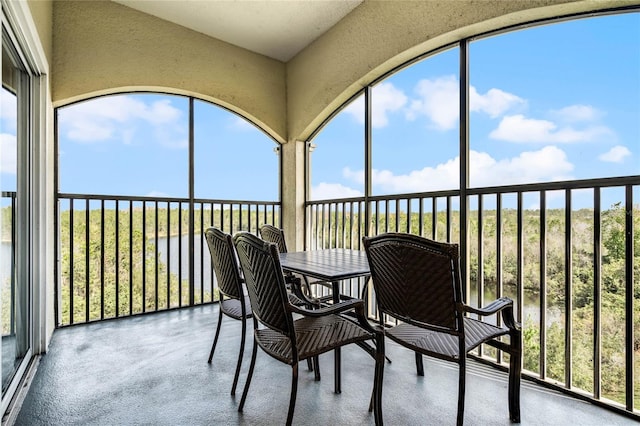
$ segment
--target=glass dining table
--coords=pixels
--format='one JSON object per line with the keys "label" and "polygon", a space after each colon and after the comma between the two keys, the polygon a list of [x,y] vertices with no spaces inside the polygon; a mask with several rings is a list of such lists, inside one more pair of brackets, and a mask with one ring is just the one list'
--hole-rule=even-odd
{"label": "glass dining table", "polygon": [[[288,271],[331,283],[332,287],[332,298],[334,303],[337,303],[346,296],[340,295],[340,282],[349,279],[369,276],[370,272],[367,257],[364,251],[348,249],[324,249],[305,251],[280,253],[280,262],[283,270]],[[335,357],[335,393],[341,393],[341,352],[339,348],[334,351]]]}

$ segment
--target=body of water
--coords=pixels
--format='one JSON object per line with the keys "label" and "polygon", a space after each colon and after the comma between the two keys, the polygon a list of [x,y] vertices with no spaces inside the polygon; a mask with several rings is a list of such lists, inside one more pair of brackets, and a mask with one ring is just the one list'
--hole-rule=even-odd
{"label": "body of water", "polygon": [[[181,271],[181,279],[184,281],[189,279],[189,238],[187,234],[182,236],[164,237],[158,239],[158,250],[159,260],[169,267],[170,272],[178,276],[179,271]],[[194,243],[194,275],[196,288],[201,288],[201,282],[205,292],[210,292],[212,288],[212,278],[214,278],[212,271],[211,260],[207,244],[202,234],[195,236]],[[154,244],[156,240],[152,239],[148,242]],[[169,258],[167,262],[167,253],[169,253]]]}

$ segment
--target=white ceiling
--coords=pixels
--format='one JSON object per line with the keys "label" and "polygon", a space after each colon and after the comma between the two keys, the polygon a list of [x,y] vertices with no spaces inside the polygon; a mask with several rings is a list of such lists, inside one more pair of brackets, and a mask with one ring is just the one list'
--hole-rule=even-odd
{"label": "white ceiling", "polygon": [[287,61],[329,29],[361,3],[364,0],[113,0],[118,3],[191,29],[229,43],[281,61]]}

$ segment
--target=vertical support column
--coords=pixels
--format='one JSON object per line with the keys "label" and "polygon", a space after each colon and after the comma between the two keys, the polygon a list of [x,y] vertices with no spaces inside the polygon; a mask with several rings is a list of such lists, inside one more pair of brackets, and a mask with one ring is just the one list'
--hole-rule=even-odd
{"label": "vertical support column", "polygon": [[305,249],[305,202],[306,194],[305,163],[306,141],[292,140],[280,146],[280,160],[281,178],[280,182],[281,192],[281,225],[287,240],[287,246],[289,251],[300,251]]}
{"label": "vertical support column", "polygon": [[[190,96],[189,101],[189,213],[189,235],[189,272],[189,306],[193,306],[195,301],[194,293],[195,289],[195,280],[194,245],[195,241],[194,230],[194,149],[194,98]],[[179,306],[182,306],[182,300],[179,301]]]}
{"label": "vertical support column", "polygon": [[469,225],[467,189],[469,185],[469,161],[468,157],[469,149],[469,63],[468,40],[461,40],[460,45],[460,96],[459,100],[460,122],[459,136],[460,178],[459,182],[460,192],[460,255],[461,281],[463,284],[463,299],[469,303],[468,296],[470,292],[469,273],[470,268],[469,261],[470,253],[468,239],[469,241],[468,230]]}
{"label": "vertical support column", "polygon": [[[365,145],[364,149],[365,155],[365,186],[364,191],[365,207],[365,220],[364,235],[369,236],[374,234],[371,229],[371,209],[369,197],[372,195],[372,116],[372,86],[368,85],[364,90],[365,108],[365,130],[364,139]],[[376,221],[378,217],[376,214]]]}

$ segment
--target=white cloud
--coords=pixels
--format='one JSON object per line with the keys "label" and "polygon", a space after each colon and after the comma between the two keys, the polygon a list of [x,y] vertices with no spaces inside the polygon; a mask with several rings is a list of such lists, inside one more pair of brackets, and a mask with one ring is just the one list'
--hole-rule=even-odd
{"label": "white cloud", "polygon": [[615,136],[613,131],[606,126],[596,125],[590,125],[582,129],[576,129],[570,126],[559,127],[556,123],[546,120],[526,118],[523,114],[504,116],[497,128],[491,132],[489,136],[494,139],[522,143],[532,142],[537,143],[566,143],[589,142],[599,140],[603,138],[611,139]]}
{"label": "white cloud", "polygon": [[625,146],[618,145],[612,148],[607,152],[602,154],[598,157],[601,161],[607,162],[618,163],[622,163],[625,158],[632,155],[631,151]]}
{"label": "white cloud", "polygon": [[311,188],[310,199],[315,200],[358,197],[363,195],[360,191],[353,189],[337,183],[325,183],[323,182]]}
{"label": "white cloud", "polygon": [[552,110],[551,114],[557,117],[564,122],[570,122],[593,121],[600,118],[605,114],[593,107],[588,105],[573,105],[557,110]]}
{"label": "white cloud", "polygon": [[17,166],[17,148],[16,137],[17,136],[5,133],[1,133],[0,136],[0,173],[4,173],[14,175],[16,174]]}
{"label": "white cloud", "polygon": [[459,85],[456,76],[447,76],[432,80],[426,79],[419,81],[416,87],[416,92],[420,98],[411,102],[409,110],[407,112],[407,119],[412,120],[422,115],[427,117],[432,125],[439,130],[448,130],[454,128],[457,124],[459,113]]}
{"label": "white cloud", "polygon": [[[412,120],[424,115],[437,130],[449,130],[456,127],[459,117],[459,81],[455,76],[451,75],[432,80],[426,79],[419,81],[416,87],[416,92],[420,99],[413,100],[407,112],[407,119]],[[478,93],[474,86],[470,86],[470,111],[481,112],[495,118],[518,106],[526,106],[526,101],[518,96],[493,88],[487,91],[485,95]]]}
{"label": "white cloud", "polygon": [[[573,179],[570,174],[574,167],[567,159],[565,152],[554,146],[547,146],[537,151],[523,152],[517,157],[497,160],[486,153],[474,151],[470,151],[470,173],[473,186],[494,186],[508,184],[517,184],[565,180]],[[374,185],[385,193],[405,193],[444,190],[458,187],[459,173],[459,156],[432,167],[428,167],[405,174],[397,175],[388,170],[372,170]],[[362,171],[353,171],[348,168],[343,173],[345,177],[359,184],[364,175]]]}
{"label": "white cloud", "polygon": [[[148,138],[166,147],[182,148],[187,146],[186,124],[182,118],[183,112],[172,105],[170,99],[163,99],[150,103],[146,103],[134,96],[122,95],[115,95],[98,98],[60,109],[59,117],[61,128],[66,130],[66,137],[73,141],[89,143],[117,139],[126,144],[147,142]],[[141,128],[145,125],[152,126],[152,136],[136,136],[145,131]],[[136,140],[137,137],[145,140]]]}
{"label": "white cloud", "polygon": [[351,170],[349,167],[345,167],[342,174],[345,178],[361,185],[364,185],[364,171],[362,170],[355,170],[357,171]]}
{"label": "white cloud", "polygon": [[[372,105],[372,126],[375,128],[382,128],[388,125],[389,120],[388,115],[393,112],[400,110],[407,102],[407,97],[402,90],[397,89],[393,84],[386,82],[378,85],[373,88]],[[356,100],[346,107],[344,111],[350,114],[360,123],[364,124],[364,97],[361,97]]]}
{"label": "white cloud", "polygon": [[458,166],[459,158],[456,158],[435,167],[426,167],[420,170],[412,171],[410,173],[402,175],[396,175],[392,172],[388,170],[373,170],[372,177],[374,185],[380,186],[384,193],[398,193],[417,192],[450,189],[458,187],[459,175],[459,170]]}
{"label": "white cloud", "polygon": [[470,86],[470,111],[483,112],[487,114],[492,118],[498,117],[510,110],[519,106],[526,106],[526,101],[518,96],[505,92],[499,89],[492,88],[484,95],[479,94],[475,88],[476,87]]}
{"label": "white cloud", "polygon": [[495,160],[489,154],[471,151],[470,156],[470,175],[473,186],[492,186],[508,184],[519,184],[565,180],[573,179],[570,173],[574,170],[574,166],[568,160],[565,152],[555,146],[547,146],[539,150],[523,152],[516,157],[499,160]]}

